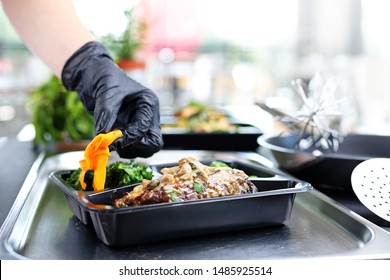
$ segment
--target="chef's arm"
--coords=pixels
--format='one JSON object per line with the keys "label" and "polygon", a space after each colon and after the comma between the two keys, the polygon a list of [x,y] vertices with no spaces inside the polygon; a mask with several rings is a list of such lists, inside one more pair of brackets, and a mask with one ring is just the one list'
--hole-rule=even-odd
{"label": "chef's arm", "polygon": [[88,42],[95,40],[92,34],[82,25],[74,8],[71,0],[1,0],[5,12],[14,27],[28,48],[36,55],[41,58],[43,62],[49,66],[54,73],[60,77],[64,64],[71,55],[82,46]]}
{"label": "chef's arm", "polygon": [[67,90],[76,91],[85,108],[94,116],[95,135],[118,129],[122,130],[123,136],[116,140],[111,146],[122,158],[149,157],[161,149],[163,145],[162,135],[160,125],[159,102],[157,95],[152,91],[132,79],[116,65],[105,47],[94,39],[90,32],[83,27],[72,4],[72,0],[1,0],[6,13],[28,48],[43,60],[62,81]]}

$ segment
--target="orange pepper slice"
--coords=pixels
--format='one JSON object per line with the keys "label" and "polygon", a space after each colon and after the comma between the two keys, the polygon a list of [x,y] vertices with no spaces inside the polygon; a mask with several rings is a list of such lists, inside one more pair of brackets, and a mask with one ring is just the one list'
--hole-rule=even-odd
{"label": "orange pepper slice", "polygon": [[94,191],[100,191],[104,190],[104,188],[106,177],[106,166],[108,161],[108,157],[111,155],[109,151],[109,145],[115,141],[118,138],[122,136],[122,132],[119,130],[114,130],[114,131],[99,134],[89,143],[84,152],[84,159],[80,160],[81,174],[80,172],[79,181],[84,191],[86,188],[86,184],[84,180],[85,175],[88,170],[94,170],[93,187]]}

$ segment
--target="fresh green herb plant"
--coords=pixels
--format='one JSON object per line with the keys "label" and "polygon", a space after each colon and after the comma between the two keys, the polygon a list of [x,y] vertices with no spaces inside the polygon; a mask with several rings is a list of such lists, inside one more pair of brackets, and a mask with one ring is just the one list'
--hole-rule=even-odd
{"label": "fresh green herb plant", "polygon": [[35,134],[34,143],[40,145],[45,145],[52,142],[60,142],[68,140],[73,140],[75,141],[92,138],[94,134],[94,123],[93,118],[86,110],[79,99],[76,92],[66,90],[59,78],[53,75],[50,79],[34,90],[26,104],[27,108],[31,110],[32,118],[32,123],[35,129]]}
{"label": "fresh green herb plant", "polygon": [[113,53],[114,57],[117,61],[124,60],[133,60],[137,51],[142,47],[145,35],[146,27],[146,22],[136,17],[134,13],[134,9],[126,10],[124,13],[127,19],[127,24],[125,29],[122,34],[118,37],[110,33],[102,38],[102,43]]}

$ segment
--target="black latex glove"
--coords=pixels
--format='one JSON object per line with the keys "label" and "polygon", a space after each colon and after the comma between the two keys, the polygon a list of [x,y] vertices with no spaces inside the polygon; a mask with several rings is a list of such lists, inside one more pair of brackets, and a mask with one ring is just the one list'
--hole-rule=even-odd
{"label": "black latex glove", "polygon": [[89,113],[94,116],[95,134],[106,133],[115,129],[120,129],[124,135],[115,141],[110,148],[117,151],[120,156],[124,158],[149,157],[162,148],[163,144],[160,126],[159,101],[155,93],[133,80],[115,64],[104,46],[98,42],[93,41],[84,45],[69,58],[62,71],[62,81],[67,90],[76,91],[81,101]]}

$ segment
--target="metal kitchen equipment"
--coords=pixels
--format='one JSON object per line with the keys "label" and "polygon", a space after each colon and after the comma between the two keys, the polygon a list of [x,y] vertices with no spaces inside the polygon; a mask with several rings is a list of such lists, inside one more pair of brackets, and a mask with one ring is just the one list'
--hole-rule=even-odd
{"label": "metal kitchen equipment", "polygon": [[336,153],[326,149],[311,147],[305,150],[297,150],[295,144],[299,136],[295,133],[290,134],[275,136],[270,136],[264,135],[259,137],[260,153],[271,160],[279,168],[288,173],[293,175],[302,180],[308,181],[316,187],[342,191],[352,192],[351,179],[351,175],[354,168],[360,163],[371,158],[386,157],[390,157],[390,137],[381,135],[353,134],[346,134]]}
{"label": "metal kitchen equipment", "polygon": [[380,217],[390,222],[390,158],[372,158],[357,165],[353,171],[351,177],[351,182],[353,190],[358,198],[367,208]]}
{"label": "metal kitchen equipment", "polygon": [[287,133],[293,133],[297,135],[294,147],[297,150],[305,150],[309,148],[329,149],[334,152],[338,150],[340,143],[342,143],[344,134],[342,131],[342,120],[346,110],[344,106],[346,99],[342,96],[342,92],[334,78],[325,79],[321,73],[316,73],[312,79],[308,81],[297,79],[292,80],[292,87],[298,95],[299,105],[294,109],[291,108],[288,113],[277,109],[269,107],[266,103],[257,103],[261,108],[272,115],[275,119],[284,125]]}

